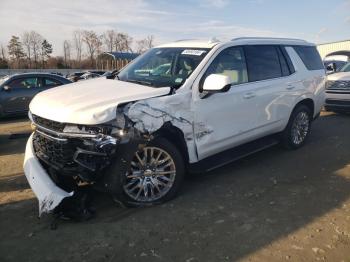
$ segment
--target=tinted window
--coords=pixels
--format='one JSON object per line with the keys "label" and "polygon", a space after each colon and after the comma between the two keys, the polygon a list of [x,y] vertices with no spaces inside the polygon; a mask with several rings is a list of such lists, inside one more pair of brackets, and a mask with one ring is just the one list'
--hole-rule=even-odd
{"label": "tinted window", "polygon": [[13,80],[9,85],[11,88],[12,89],[28,89],[33,88],[40,87],[39,79],[35,77],[31,77],[29,78],[22,78]]}
{"label": "tinted window", "polygon": [[295,46],[293,47],[301,59],[308,70],[317,70],[324,69],[324,65],[323,64],[320,56],[315,46]]}
{"label": "tinted window", "polygon": [[209,67],[205,75],[205,77],[211,74],[221,74],[230,77],[232,85],[249,82],[248,81],[247,69],[243,49],[240,47],[232,47],[224,50],[216,57]]}
{"label": "tinted window", "polygon": [[278,54],[276,46],[266,46],[262,45],[256,46],[251,46],[249,45],[244,47],[248,67],[248,71],[249,81],[255,81],[264,80],[268,79],[281,77],[282,73]]}
{"label": "tinted window", "polygon": [[63,84],[59,82],[59,81],[52,78],[44,78],[43,83],[44,83],[44,87],[48,87],[47,88],[58,86]]}

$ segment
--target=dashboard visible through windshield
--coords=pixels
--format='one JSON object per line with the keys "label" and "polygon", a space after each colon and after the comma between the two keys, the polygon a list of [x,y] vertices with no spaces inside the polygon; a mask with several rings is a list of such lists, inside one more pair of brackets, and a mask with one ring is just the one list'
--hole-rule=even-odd
{"label": "dashboard visible through windshield", "polygon": [[210,50],[211,49],[199,48],[153,48],[144,54],[122,70],[118,75],[118,79],[122,81],[131,82],[154,87],[165,87],[167,86],[176,88],[182,85],[187,78],[188,78]]}

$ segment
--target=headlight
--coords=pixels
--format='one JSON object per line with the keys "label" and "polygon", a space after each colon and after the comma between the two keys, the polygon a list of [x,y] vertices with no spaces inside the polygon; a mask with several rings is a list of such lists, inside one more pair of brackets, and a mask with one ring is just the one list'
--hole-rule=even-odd
{"label": "headlight", "polygon": [[334,85],[335,83],[335,81],[326,81],[326,89],[328,89]]}

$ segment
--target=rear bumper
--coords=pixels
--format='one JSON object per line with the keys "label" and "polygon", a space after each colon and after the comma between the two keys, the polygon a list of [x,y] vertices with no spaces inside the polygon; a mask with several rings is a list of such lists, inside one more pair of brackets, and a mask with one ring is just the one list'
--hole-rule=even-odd
{"label": "rear bumper", "polygon": [[38,199],[39,203],[39,216],[43,213],[48,213],[58,206],[64,198],[72,196],[74,192],[67,192],[60,188],[55,184],[41,165],[39,161],[36,157],[34,153],[32,139],[33,133],[28,140],[26,147],[25,153],[25,157],[23,166],[25,175],[34,193]]}

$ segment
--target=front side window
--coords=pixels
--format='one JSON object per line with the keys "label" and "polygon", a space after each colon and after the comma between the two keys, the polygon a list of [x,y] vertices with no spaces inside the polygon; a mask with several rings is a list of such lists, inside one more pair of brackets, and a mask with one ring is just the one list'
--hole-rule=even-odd
{"label": "front side window", "polygon": [[39,80],[39,79],[35,77],[32,77],[28,78],[22,78],[13,80],[9,85],[11,88],[12,89],[29,89],[33,88],[40,87]]}
{"label": "front side window", "polygon": [[251,82],[269,79],[281,77],[282,75],[282,71],[276,46],[255,45],[249,45],[244,47],[247,63],[248,69],[248,73],[249,81]]}
{"label": "front side window", "polygon": [[120,81],[133,82],[154,87],[180,87],[184,82],[192,73],[209,51],[209,49],[199,48],[153,48],[140,57],[121,71],[117,76]]}
{"label": "front side window", "polygon": [[243,48],[239,47],[231,47],[222,51],[213,61],[206,72],[204,78],[212,74],[220,74],[228,76],[230,78],[232,85],[242,84],[248,82],[248,77],[246,63],[244,55]]}

